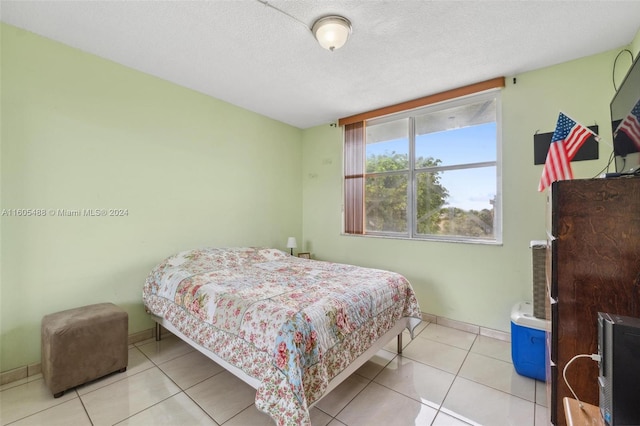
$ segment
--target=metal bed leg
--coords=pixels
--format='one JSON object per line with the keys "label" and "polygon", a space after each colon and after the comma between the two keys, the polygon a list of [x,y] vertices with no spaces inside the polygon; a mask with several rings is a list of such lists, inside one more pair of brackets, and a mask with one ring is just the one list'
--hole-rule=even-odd
{"label": "metal bed leg", "polygon": [[397,337],[397,352],[398,354],[402,354],[402,348],[403,350],[402,341],[403,333],[401,332]]}
{"label": "metal bed leg", "polygon": [[156,322],[155,325],[155,339],[156,341],[160,341],[161,339],[161,327],[160,323]]}

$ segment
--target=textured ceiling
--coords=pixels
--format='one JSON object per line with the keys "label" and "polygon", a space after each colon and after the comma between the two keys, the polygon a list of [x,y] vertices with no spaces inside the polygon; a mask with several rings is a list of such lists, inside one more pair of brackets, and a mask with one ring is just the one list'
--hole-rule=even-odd
{"label": "textured ceiling", "polygon": [[[374,0],[332,1],[235,0],[187,1],[4,1],[0,2],[0,16],[2,21],[295,126],[305,128],[334,121],[339,118],[500,76],[509,76],[624,46],[630,42],[640,27],[640,1],[378,1]],[[315,41],[309,29],[316,19],[327,14],[340,14],[351,20],[354,32],[345,46],[333,52],[322,49]]]}

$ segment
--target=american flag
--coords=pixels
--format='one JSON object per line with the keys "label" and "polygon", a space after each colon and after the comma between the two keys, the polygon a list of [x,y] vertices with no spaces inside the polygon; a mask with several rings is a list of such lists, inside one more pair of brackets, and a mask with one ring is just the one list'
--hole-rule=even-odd
{"label": "american flag", "polygon": [[560,112],[557,122],[556,128],[553,134],[543,171],[538,190],[543,191],[554,181],[558,180],[573,179],[573,174],[570,162],[575,156],[581,146],[588,138],[594,134],[592,131],[571,119]]}
{"label": "american flag", "polygon": [[635,105],[629,114],[622,122],[619,126],[617,131],[621,131],[628,135],[629,137],[640,151],[640,99]]}

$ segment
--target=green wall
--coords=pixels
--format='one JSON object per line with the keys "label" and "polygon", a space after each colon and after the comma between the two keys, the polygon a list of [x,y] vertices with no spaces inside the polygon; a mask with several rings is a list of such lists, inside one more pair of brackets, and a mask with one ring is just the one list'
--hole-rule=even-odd
{"label": "green wall", "polygon": [[[543,166],[533,166],[533,134],[554,131],[558,114],[561,110],[586,126],[598,124],[604,142],[599,145],[599,159],[573,163],[574,177],[590,178],[598,174],[605,166],[612,148],[609,112],[609,102],[614,93],[612,82],[612,69],[617,50],[518,75],[508,77],[506,87],[502,90],[503,224],[503,242],[502,246],[388,239],[341,235],[342,184],[341,177],[342,151],[341,130],[325,125],[305,130],[303,136],[303,232],[305,248],[318,258],[392,270],[402,273],[413,283],[423,312],[502,331],[509,331],[511,307],[519,301],[532,300],[532,266],[530,240],[546,240],[546,193],[536,192]],[[631,62],[620,59],[617,70],[620,82]],[[640,46],[640,34],[633,42]]]}
{"label": "green wall", "polygon": [[2,91],[1,150],[1,209],[129,209],[125,217],[1,217],[0,372],[40,361],[40,323],[42,315],[87,304],[110,301],[128,310],[130,334],[152,327],[141,303],[141,288],[150,269],[164,258],[180,250],[198,247],[257,245],[286,249],[286,237],[302,233],[301,130],[4,24],[1,28]]}

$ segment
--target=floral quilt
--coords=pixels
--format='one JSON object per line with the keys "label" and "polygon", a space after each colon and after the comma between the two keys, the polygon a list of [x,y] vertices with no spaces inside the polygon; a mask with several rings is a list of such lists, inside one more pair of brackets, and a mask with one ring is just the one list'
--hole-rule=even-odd
{"label": "floral quilt", "polygon": [[166,259],[150,272],[143,290],[143,301],[148,312],[164,318],[189,338],[261,382],[256,394],[256,407],[270,415],[279,424],[310,424],[308,411],[311,404],[322,396],[329,382],[403,317],[420,318],[420,309],[410,283],[402,276],[396,273],[341,264],[297,258],[279,250],[264,248],[209,248],[182,252]]}

